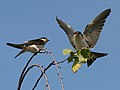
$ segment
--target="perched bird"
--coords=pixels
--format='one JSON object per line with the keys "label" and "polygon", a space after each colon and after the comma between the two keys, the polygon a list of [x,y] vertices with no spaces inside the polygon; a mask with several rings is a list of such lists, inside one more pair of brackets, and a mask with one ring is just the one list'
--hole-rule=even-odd
{"label": "perched bird", "polygon": [[[84,31],[83,34],[81,32],[77,31],[74,30],[71,26],[67,24],[63,21],[61,20],[57,17],[56,16],[56,20],[60,27],[64,30],[67,35],[72,46],[77,50],[81,50],[87,48],[89,49],[94,47],[96,44],[99,38],[101,32],[103,28],[104,24],[106,21],[106,19],[109,15],[111,11],[111,9],[107,9],[105,10],[96,17],[91,23],[86,26]],[[93,55],[92,54],[93,59],[87,60],[87,65],[88,67],[94,62],[96,58],[102,57],[107,55],[109,53],[103,53],[93,52],[91,51]]]}
{"label": "perched bird", "polygon": [[49,41],[46,37],[42,37],[42,38],[32,40],[26,41],[24,42],[26,43],[18,44],[7,43],[7,45],[15,48],[22,49],[20,53],[17,54],[14,58],[18,57],[19,55],[25,52],[37,53],[38,52],[41,50],[42,50],[46,49],[44,48],[45,44]]}

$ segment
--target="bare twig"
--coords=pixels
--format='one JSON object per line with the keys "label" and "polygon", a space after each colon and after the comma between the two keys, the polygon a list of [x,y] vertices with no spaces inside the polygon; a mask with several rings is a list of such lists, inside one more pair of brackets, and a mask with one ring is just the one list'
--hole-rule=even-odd
{"label": "bare twig", "polygon": [[[31,65],[30,67],[28,67],[23,76],[23,80],[24,79],[28,72],[28,71],[34,67],[39,67],[44,76],[46,80],[46,86],[48,86],[48,90],[50,90],[50,86],[48,82],[48,79],[44,71],[41,66],[37,64],[35,64]],[[33,90],[33,89],[32,88],[32,90]]]}
{"label": "bare twig", "polygon": [[37,65],[37,67],[39,67],[44,76],[46,81],[45,90],[46,90],[46,86],[48,89],[49,90],[50,90],[50,87],[48,79],[44,71],[40,65]]}
{"label": "bare twig", "polygon": [[22,82],[23,82],[24,77],[23,76],[25,72],[25,71],[27,68],[29,64],[35,55],[37,55],[37,53],[42,53],[43,54],[47,52],[45,51],[46,52],[41,52],[40,50],[36,53],[34,53],[28,61],[24,68],[23,69],[23,70],[20,76],[18,83],[18,89],[16,90],[20,90]]}
{"label": "bare twig", "polygon": [[[62,86],[62,90],[64,90],[64,88],[63,79],[61,74],[59,70],[59,67],[56,60],[55,59],[52,54],[53,53],[47,50],[45,51],[48,51],[53,60],[55,65],[56,65],[57,71],[60,78],[60,81]],[[61,61],[60,63],[62,63]],[[66,60],[65,59],[65,61],[66,61]],[[64,62],[64,61],[63,60],[63,62]]]}
{"label": "bare twig", "polygon": [[64,61],[67,61],[67,59],[66,59],[64,60],[63,60],[59,62],[56,63],[59,64],[66,62]]}
{"label": "bare twig", "polygon": [[[38,83],[42,77],[43,75],[43,73],[41,73],[41,74],[37,80],[33,88],[31,89],[33,90],[37,87]],[[52,62],[43,70],[44,72],[45,73],[47,69],[49,69],[54,63],[54,61]]]}
{"label": "bare twig", "polygon": [[[50,90],[50,86],[48,80],[48,79],[44,71],[41,66],[37,64],[32,64],[34,65],[29,66],[26,71],[25,71],[23,75],[22,80],[23,82],[23,80],[31,68],[32,69],[34,67],[39,67],[41,71],[44,76],[46,81],[46,85],[48,88],[48,90]],[[34,90],[33,88],[32,90]]]}
{"label": "bare twig", "polygon": [[[45,69],[41,69],[43,68],[41,66],[36,64],[32,65],[29,67],[28,66],[29,64],[33,58],[37,53],[33,54],[32,56],[27,63],[24,68],[20,76],[18,84],[18,89],[16,90],[20,90],[22,83],[26,75],[30,69],[36,66],[40,68],[42,73],[41,74],[37,80],[35,84],[32,89],[33,90],[37,87],[38,83],[42,77],[44,74],[44,76],[46,80],[46,84],[45,88],[48,87],[48,90],[50,90],[50,86],[49,85],[48,80],[45,73],[52,65],[56,65],[57,71],[60,78],[60,81],[62,86],[62,90],[64,90],[63,78],[62,77],[61,73],[60,73],[58,64],[60,64],[66,61],[67,61],[67,59],[59,62],[56,62],[56,61],[53,56],[52,53],[47,50],[44,52],[37,52],[40,53],[44,53],[42,54],[47,53],[49,53],[53,60]],[[27,68],[28,67],[28,70]],[[26,71],[26,69],[27,69],[27,70]]]}
{"label": "bare twig", "polygon": [[29,60],[25,66],[20,76],[18,83],[18,89],[16,90],[20,90],[22,82],[23,82],[24,77],[23,76],[26,69],[31,61],[36,54],[37,56],[37,53],[34,53]]}

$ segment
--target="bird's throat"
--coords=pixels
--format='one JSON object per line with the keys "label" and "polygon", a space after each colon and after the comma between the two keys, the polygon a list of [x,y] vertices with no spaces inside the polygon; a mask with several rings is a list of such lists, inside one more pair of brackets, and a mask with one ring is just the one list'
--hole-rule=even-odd
{"label": "bird's throat", "polygon": [[89,47],[87,43],[84,38],[85,37],[78,36],[80,35],[75,35],[74,37],[74,41],[76,49],[77,50],[82,50],[84,48],[88,48]]}

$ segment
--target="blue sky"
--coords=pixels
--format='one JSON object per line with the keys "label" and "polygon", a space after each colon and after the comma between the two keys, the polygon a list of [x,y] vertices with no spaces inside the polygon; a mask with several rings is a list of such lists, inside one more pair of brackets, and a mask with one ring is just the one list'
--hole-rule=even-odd
{"label": "blue sky", "polygon": [[[112,9],[112,11],[106,22],[103,30],[95,48],[92,51],[107,52],[110,54],[108,56],[103,58],[97,59],[95,63],[89,68],[85,65],[82,66],[76,74],[73,74],[71,68],[71,64],[64,63],[60,65],[61,67],[60,71],[63,77],[64,87],[65,85],[65,90],[89,90],[87,89],[94,90],[120,90],[120,64],[119,55],[120,37],[119,22],[120,10],[119,0],[91,0],[93,1],[87,0],[1,0],[0,3],[0,42],[1,40],[0,47],[1,52],[0,69],[1,72],[0,77],[0,90],[13,90],[17,89],[17,83],[22,70],[27,61],[32,54],[26,53],[15,59],[14,60],[14,56],[19,52],[19,50],[6,46],[6,42],[21,43],[27,40],[38,38],[45,36],[50,39],[46,46],[48,50],[52,51],[55,58],[58,61],[64,60],[67,57],[62,55],[62,50],[66,48],[73,49],[68,40],[65,34],[55,21],[55,17],[57,16],[72,26],[75,30],[83,31],[86,25],[105,9],[110,8]],[[59,78],[57,74],[55,66],[52,66],[46,73],[48,77],[51,89],[52,90],[61,90],[61,85],[59,82]],[[30,90],[39,76],[41,72],[35,68],[29,72],[27,77],[26,77],[21,90]],[[51,57],[48,55],[37,55],[31,63],[32,64],[38,64],[46,66],[52,61]],[[36,90],[43,90],[45,82],[43,78],[39,83],[39,84]]]}

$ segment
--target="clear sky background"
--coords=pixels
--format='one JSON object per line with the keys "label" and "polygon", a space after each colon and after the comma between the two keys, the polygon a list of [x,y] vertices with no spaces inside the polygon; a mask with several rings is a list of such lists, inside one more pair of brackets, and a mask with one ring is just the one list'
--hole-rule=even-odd
{"label": "clear sky background", "polygon": [[[60,71],[63,77],[64,87],[65,85],[65,90],[120,90],[120,58],[119,60],[120,52],[119,48],[120,46],[120,32],[119,28],[120,24],[120,0],[0,0],[0,52],[1,50],[0,58],[1,56],[0,63],[0,90],[16,90],[19,77],[24,66],[32,54],[30,53],[26,53],[15,59],[14,57],[20,50],[10,47],[6,45],[7,42],[20,43],[25,42],[23,41],[39,38],[44,36],[51,40],[48,42],[46,46],[48,50],[52,51],[55,58],[58,62],[59,61],[63,60],[68,57],[62,55],[62,50],[66,48],[73,49],[68,40],[67,36],[63,31],[58,25],[55,19],[56,15],[57,16],[72,26],[76,30],[83,31],[86,25],[92,21],[96,16],[104,10],[110,8],[112,11],[106,22],[103,30],[95,48],[92,51],[107,52],[110,54],[106,57],[102,58],[96,60],[91,67],[87,68],[86,64],[82,66],[76,74],[73,74],[71,68],[72,64],[67,64],[67,62],[60,65],[61,67]],[[31,90],[31,89],[39,76],[41,72],[35,68],[30,71],[28,75],[25,79],[22,86],[22,90]],[[59,78],[57,74],[55,66],[52,66],[46,73],[48,77],[51,89],[52,90],[61,90],[61,85],[59,82]],[[42,55],[38,54],[30,64],[38,64],[46,66],[52,61],[51,57],[48,55]],[[43,90],[45,82],[43,78],[39,83],[36,90]]]}

